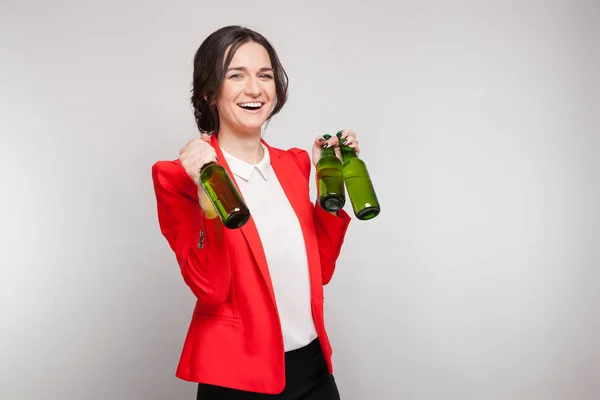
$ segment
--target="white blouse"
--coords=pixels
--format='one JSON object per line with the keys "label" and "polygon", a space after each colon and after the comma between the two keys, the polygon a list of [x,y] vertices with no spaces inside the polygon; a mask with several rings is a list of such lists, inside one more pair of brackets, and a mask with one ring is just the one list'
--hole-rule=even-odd
{"label": "white blouse", "polygon": [[263,144],[264,156],[258,164],[252,165],[229,154],[221,148],[254,220],[265,252],[281,323],[285,352],[305,346],[317,337],[311,309],[309,270],[304,239],[299,221],[279,181],[270,164],[269,150]]}

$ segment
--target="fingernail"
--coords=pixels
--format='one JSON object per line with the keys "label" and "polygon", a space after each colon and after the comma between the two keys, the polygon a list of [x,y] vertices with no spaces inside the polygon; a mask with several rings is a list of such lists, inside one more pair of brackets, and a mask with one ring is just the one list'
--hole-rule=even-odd
{"label": "fingernail", "polygon": [[318,140],[319,142],[323,142],[326,140],[323,138],[319,138]]}
{"label": "fingernail", "polygon": [[327,148],[329,144],[327,143],[326,143],[321,147],[326,148]]}
{"label": "fingernail", "polygon": [[344,130],[341,130],[337,132],[336,135],[338,138],[341,138],[343,131]]}
{"label": "fingernail", "polygon": [[342,145],[345,145],[346,144],[348,140],[346,139],[345,138],[342,142]]}

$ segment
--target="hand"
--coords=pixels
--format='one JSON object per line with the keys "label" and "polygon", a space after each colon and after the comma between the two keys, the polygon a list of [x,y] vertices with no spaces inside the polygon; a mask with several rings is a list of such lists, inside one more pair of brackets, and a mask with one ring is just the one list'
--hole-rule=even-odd
{"label": "hand", "polygon": [[323,146],[329,147],[333,146],[336,155],[342,162],[342,157],[340,147],[340,141],[356,151],[357,155],[361,152],[358,145],[358,141],[354,132],[350,130],[343,130],[339,132],[341,137],[338,139],[337,135],[333,135],[329,140],[325,140],[322,135],[317,136],[313,145],[312,152],[312,157],[313,165],[316,165],[321,156]]}
{"label": "hand", "polygon": [[210,162],[216,162],[217,159],[215,150],[210,144],[210,136],[207,134],[202,134],[201,137],[192,139],[185,147],[181,149],[179,159],[184,169],[188,175],[196,184],[200,186],[200,169],[206,164]]}
{"label": "hand", "polygon": [[206,163],[217,160],[215,149],[210,144],[210,136],[207,134],[202,134],[200,138],[196,138],[190,141],[185,147],[180,150],[180,155],[179,159],[184,169],[188,175],[198,186],[198,198],[200,207],[209,219],[213,219],[217,217],[217,213],[200,182],[200,170]]}

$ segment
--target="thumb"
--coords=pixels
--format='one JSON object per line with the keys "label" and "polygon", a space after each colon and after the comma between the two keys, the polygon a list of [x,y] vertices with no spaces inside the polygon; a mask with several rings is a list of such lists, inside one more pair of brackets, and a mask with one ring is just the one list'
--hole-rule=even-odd
{"label": "thumb", "polygon": [[210,136],[208,134],[204,133],[201,135],[201,139],[206,142],[209,143],[210,143]]}

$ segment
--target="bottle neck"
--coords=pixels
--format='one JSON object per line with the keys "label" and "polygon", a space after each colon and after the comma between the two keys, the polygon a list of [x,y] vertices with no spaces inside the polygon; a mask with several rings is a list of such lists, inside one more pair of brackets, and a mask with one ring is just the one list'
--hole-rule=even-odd
{"label": "bottle neck", "polygon": [[336,157],[335,152],[335,151],[333,147],[323,148],[322,150],[321,157],[332,156]]}
{"label": "bottle neck", "polygon": [[214,165],[216,165],[216,162],[212,161],[209,162],[204,164],[200,169],[200,171],[203,171],[208,168]]}
{"label": "bottle neck", "polygon": [[343,159],[345,160],[354,158],[358,158],[358,157],[354,149],[353,149],[347,145],[341,145],[341,150]]}
{"label": "bottle neck", "polygon": [[[322,148],[321,157],[332,156],[336,157],[335,152],[335,151],[333,147],[329,147],[325,148]],[[324,134],[323,137],[325,140],[329,140],[331,137],[332,136],[328,134]]]}

